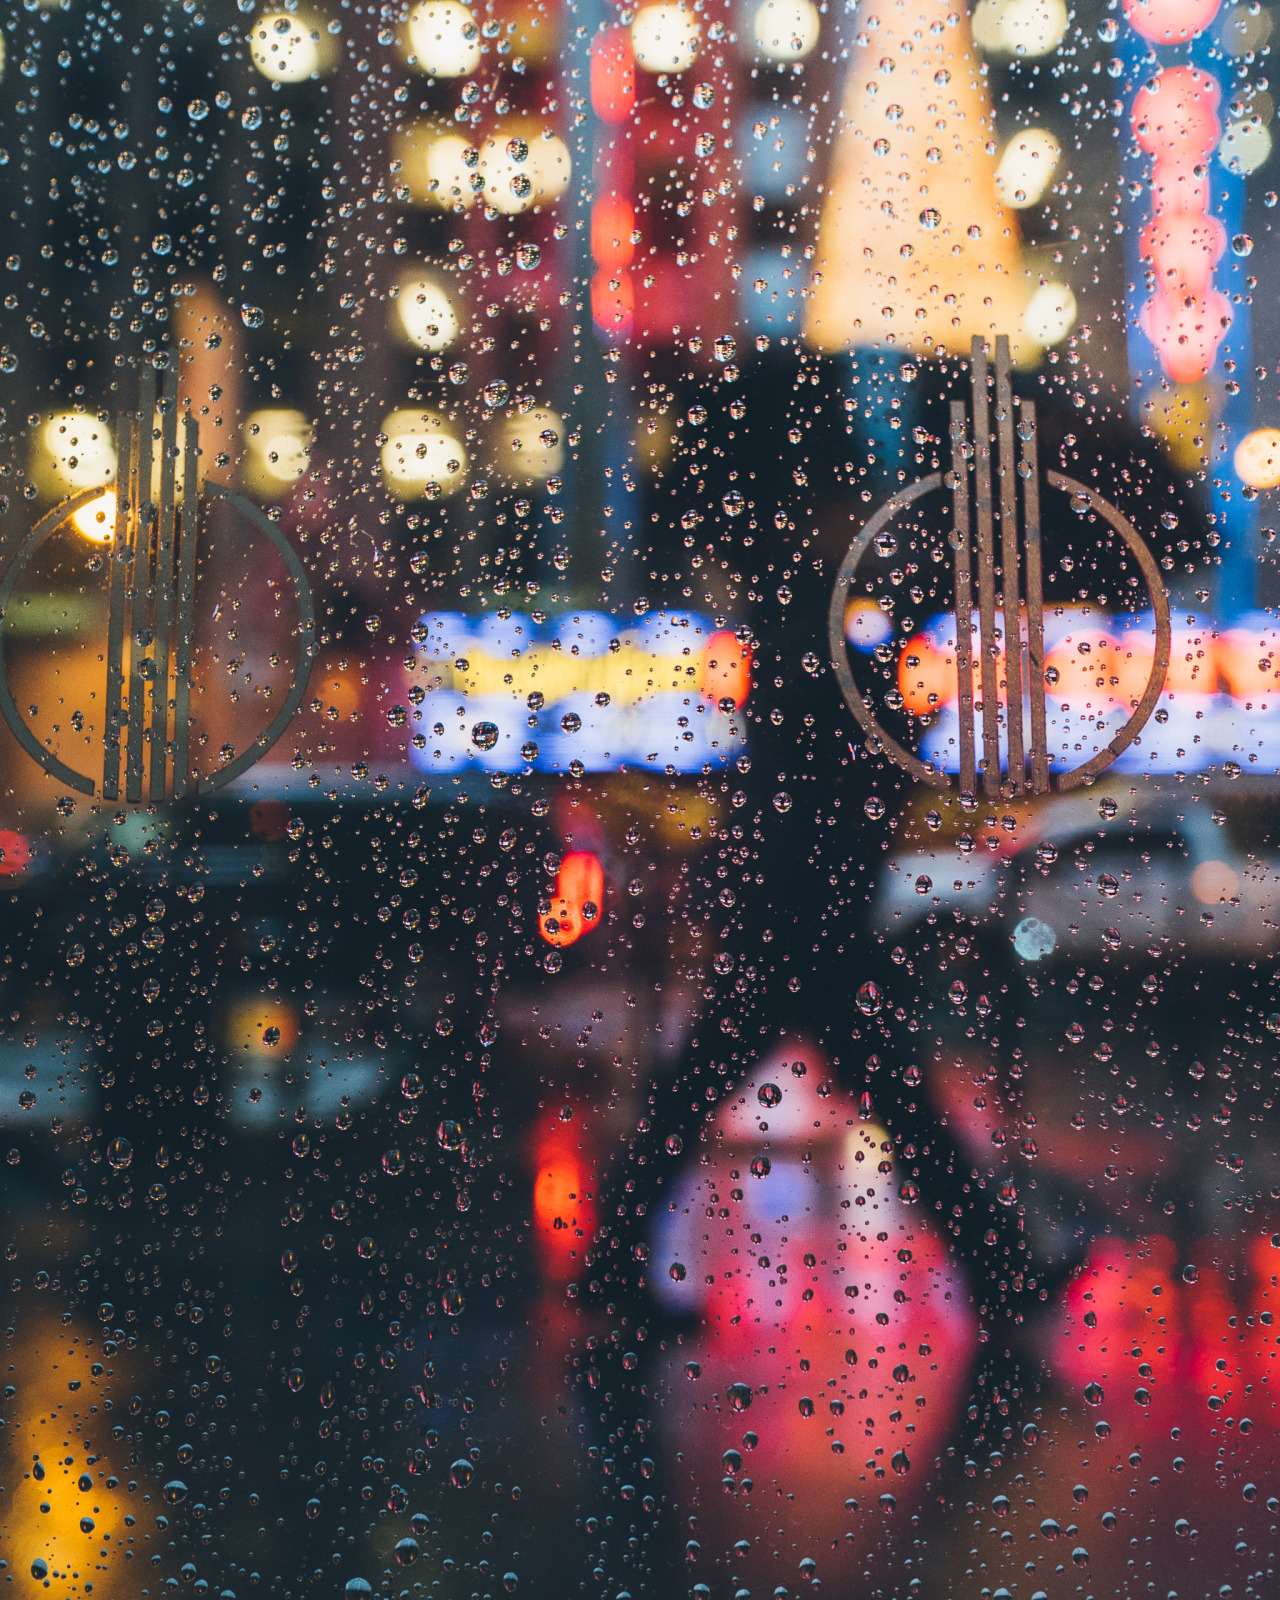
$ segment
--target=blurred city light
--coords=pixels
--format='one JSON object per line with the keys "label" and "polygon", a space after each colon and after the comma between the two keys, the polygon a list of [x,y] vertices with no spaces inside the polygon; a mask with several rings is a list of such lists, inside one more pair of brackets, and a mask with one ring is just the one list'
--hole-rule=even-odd
{"label": "blurred city light", "polygon": [[1001,155],[996,173],[996,187],[1001,200],[1015,209],[1024,209],[1038,203],[1053,180],[1061,155],[1059,140],[1044,128],[1031,128],[1016,134],[1006,145]]}
{"label": "blurred city light", "polygon": [[415,275],[403,279],[398,286],[396,312],[400,330],[411,345],[432,353],[445,349],[455,341],[461,330],[461,323],[451,295],[435,277]]}
{"label": "blurred city light", "polygon": [[[461,211],[475,203],[478,186],[482,187],[483,179],[478,176],[478,156],[468,137],[446,125],[424,120],[401,126],[393,139],[399,177],[414,204]],[[466,158],[469,151],[472,157],[471,164]]]}
{"label": "blurred city light", "polygon": [[1042,347],[1049,347],[1064,339],[1074,324],[1077,314],[1077,302],[1071,289],[1063,283],[1046,283],[1037,288],[1023,313],[1023,329],[1030,341]]}
{"label": "blurred city light", "polygon": [[86,505],[75,512],[72,517],[73,524],[81,535],[95,543],[109,543],[114,536],[116,519],[116,494],[114,489],[107,489]]}
{"label": "blurred city light", "polygon": [[384,483],[389,492],[403,499],[437,499],[449,496],[465,482],[468,458],[454,425],[435,412],[401,408],[389,414],[382,424],[381,464]]}
{"label": "blurred city light", "polygon": [[558,414],[546,408],[536,407],[522,414],[517,413],[501,419],[496,426],[494,436],[494,465],[499,473],[508,478],[528,481],[557,473],[563,466],[565,455],[563,443],[565,424]]}
{"label": "blurred city light", "polygon": [[113,482],[116,470],[116,449],[109,425],[87,412],[69,411],[56,413],[38,422],[30,440],[29,473],[41,494],[50,499],[60,499],[78,491]]}
{"label": "blurred city light", "polygon": [[282,12],[267,12],[255,22],[248,36],[251,59],[257,70],[268,79],[282,83],[299,83],[319,76],[331,69],[336,59],[336,49],[324,25],[317,19],[301,13]]}
{"label": "blurred city light", "polygon": [[537,1132],[533,1146],[534,1156],[533,1212],[541,1269],[545,1277],[555,1282],[566,1282],[576,1276],[597,1225],[596,1184],[590,1155],[584,1150],[580,1126],[548,1119]]}
{"label": "blurred city light", "polygon": [[471,10],[457,0],[424,0],[410,11],[406,27],[409,64],[429,76],[449,79],[469,76],[480,65],[481,49],[479,29]]}
{"label": "blurred city light", "polygon": [[568,187],[573,167],[567,143],[539,120],[526,118],[506,121],[496,126],[480,147],[479,169],[484,179],[483,198],[499,212],[510,216],[556,200]]}
{"label": "blurred city light", "polygon": [[631,36],[636,64],[649,73],[682,73],[692,66],[699,54],[701,27],[692,7],[682,0],[676,2],[645,5],[637,12],[631,26]]}
{"label": "blurred city light", "polygon": [[1042,57],[1054,51],[1061,42],[1068,24],[1068,13],[1063,0],[980,0],[973,14],[973,35],[976,43],[987,53],[1035,58]]}
{"label": "blurred city light", "polygon": [[557,947],[569,946],[598,925],[604,898],[604,879],[603,868],[597,856],[587,851],[573,851],[565,856],[560,866],[550,898],[550,910],[539,917],[539,930],[544,940]]}
{"label": "blurred city light", "polygon": [[1234,453],[1235,471],[1245,485],[1258,489],[1270,489],[1280,486],[1280,428],[1264,427],[1252,431],[1241,440]]}
{"label": "blurred city light", "polygon": [[250,489],[265,496],[272,496],[288,490],[308,471],[313,431],[309,419],[299,411],[279,407],[256,410],[244,421],[243,432],[246,450],[243,467],[245,482]]}
{"label": "blurred city light", "polygon": [[800,60],[809,55],[817,43],[820,32],[820,15],[812,0],[762,0],[755,12],[753,24],[754,41],[757,51],[768,59],[778,61]]}

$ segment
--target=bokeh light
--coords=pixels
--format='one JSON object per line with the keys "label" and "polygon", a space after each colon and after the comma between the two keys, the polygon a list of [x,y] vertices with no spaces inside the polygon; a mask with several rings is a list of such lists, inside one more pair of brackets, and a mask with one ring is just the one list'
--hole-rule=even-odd
{"label": "bokeh light", "polygon": [[812,0],[763,0],[755,12],[753,26],[754,41],[757,51],[768,59],[778,61],[801,60],[809,54],[817,44],[820,32],[820,16]]}
{"label": "bokeh light", "polygon": [[1266,426],[1251,431],[1239,442],[1234,453],[1234,465],[1236,473],[1245,485],[1258,489],[1270,489],[1280,486],[1280,427]]}
{"label": "bokeh light", "polygon": [[700,25],[690,6],[681,1],[644,6],[637,13],[631,26],[632,44],[637,64],[645,71],[653,73],[680,73],[692,66],[698,56],[701,30]]}
{"label": "bokeh light", "polygon": [[479,66],[481,55],[479,30],[471,10],[457,0],[426,0],[411,11],[406,26],[410,64],[429,76],[449,79],[468,76]]}
{"label": "bokeh light", "polygon": [[1057,138],[1045,128],[1032,128],[1019,133],[1009,140],[1002,152],[996,174],[997,191],[1002,202],[1017,210],[1037,204],[1052,181],[1061,156],[1061,149]]}
{"label": "bokeh light", "polygon": [[299,13],[268,12],[255,21],[248,37],[252,62],[261,74],[276,83],[299,83],[319,76],[331,68],[335,54],[324,26],[317,20]]}
{"label": "bokeh light", "polygon": [[289,488],[305,475],[309,467],[312,436],[311,425],[305,414],[291,409],[271,408],[254,411],[245,421],[243,432],[246,448],[244,472],[247,485],[256,492],[273,496]]}
{"label": "bokeh light", "polygon": [[426,275],[414,275],[401,281],[396,302],[396,314],[400,330],[409,343],[420,349],[433,353],[441,351],[453,343],[459,335],[461,324],[452,297],[438,280]]}
{"label": "bokeh light", "polygon": [[1077,302],[1072,290],[1065,284],[1052,282],[1039,286],[1031,297],[1023,316],[1023,329],[1029,339],[1041,347],[1050,347],[1067,336],[1077,317]]}
{"label": "bokeh light", "polygon": [[444,498],[456,491],[465,480],[468,458],[456,427],[437,413],[401,408],[389,414],[384,420],[382,430],[381,465],[384,483],[389,492],[405,500]]}
{"label": "bokeh light", "polygon": [[1068,23],[1068,14],[1063,0],[981,0],[973,14],[973,37],[980,48],[989,54],[1010,55],[1037,58],[1053,52],[1063,39]]}

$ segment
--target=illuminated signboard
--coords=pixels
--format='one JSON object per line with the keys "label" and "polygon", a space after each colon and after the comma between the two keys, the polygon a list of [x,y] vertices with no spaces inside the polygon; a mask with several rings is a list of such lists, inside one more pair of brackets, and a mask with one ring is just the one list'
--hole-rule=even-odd
{"label": "illuminated signboard", "polygon": [[424,615],[412,633],[421,662],[410,722],[410,762],[423,773],[451,772],[468,767],[494,772],[584,773],[638,766],[687,774],[727,764],[745,749],[745,723],[740,711],[750,689],[750,652],[735,632],[697,613],[656,610],[626,619],[583,609],[540,618],[511,612],[472,619],[454,612]]}
{"label": "illuminated signboard", "polygon": [[[1174,609],[1171,664],[1154,715],[1137,740],[1114,762],[1117,773],[1200,772],[1215,768],[1272,773],[1280,769],[1280,620],[1266,612],[1249,613],[1226,623],[1187,609]],[[1066,770],[1105,746],[1127,720],[1150,674],[1154,633],[1150,614],[1111,614],[1092,606],[1046,608],[1044,625],[1050,770]],[[919,755],[947,772],[957,772],[960,749],[954,614],[935,615],[899,649],[898,685],[903,711],[920,720]],[[867,653],[885,644],[876,617],[864,603],[850,607],[845,628],[851,647]],[[974,661],[974,697],[980,701],[982,690]],[[1004,655],[997,662],[1003,705]]]}

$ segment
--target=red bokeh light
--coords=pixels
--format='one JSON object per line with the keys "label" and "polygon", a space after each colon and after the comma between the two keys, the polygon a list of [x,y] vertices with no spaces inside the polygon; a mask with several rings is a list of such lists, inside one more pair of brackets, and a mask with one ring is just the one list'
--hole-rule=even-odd
{"label": "red bokeh light", "polygon": [[22,873],[28,867],[31,857],[31,841],[23,834],[9,830],[0,830],[0,876],[12,876]]}
{"label": "red bokeh light", "polygon": [[617,124],[627,119],[634,107],[636,67],[629,28],[615,26],[602,30],[593,43],[590,74],[591,109],[604,121]]}
{"label": "red bokeh light", "polygon": [[533,1200],[535,1232],[543,1275],[560,1283],[575,1277],[597,1222],[593,1163],[573,1126],[554,1122],[542,1126],[535,1145]]}
{"label": "red bokeh light", "polygon": [[1219,12],[1221,0],[1125,0],[1124,13],[1127,21],[1141,37],[1153,43],[1162,44],[1184,43],[1207,27]]}

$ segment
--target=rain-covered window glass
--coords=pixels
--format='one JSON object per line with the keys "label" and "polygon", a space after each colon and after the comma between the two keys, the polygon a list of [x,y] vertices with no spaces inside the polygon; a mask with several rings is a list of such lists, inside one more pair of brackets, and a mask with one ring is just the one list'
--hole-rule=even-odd
{"label": "rain-covered window glass", "polygon": [[20,1600],[151,1600],[172,1590],[233,1600],[786,1600],[815,1591],[871,1599],[1277,1596],[1280,978],[1280,313],[1270,4],[1229,0],[11,0],[0,25],[0,1188],[6,1268],[0,1444],[0,1569]]}

